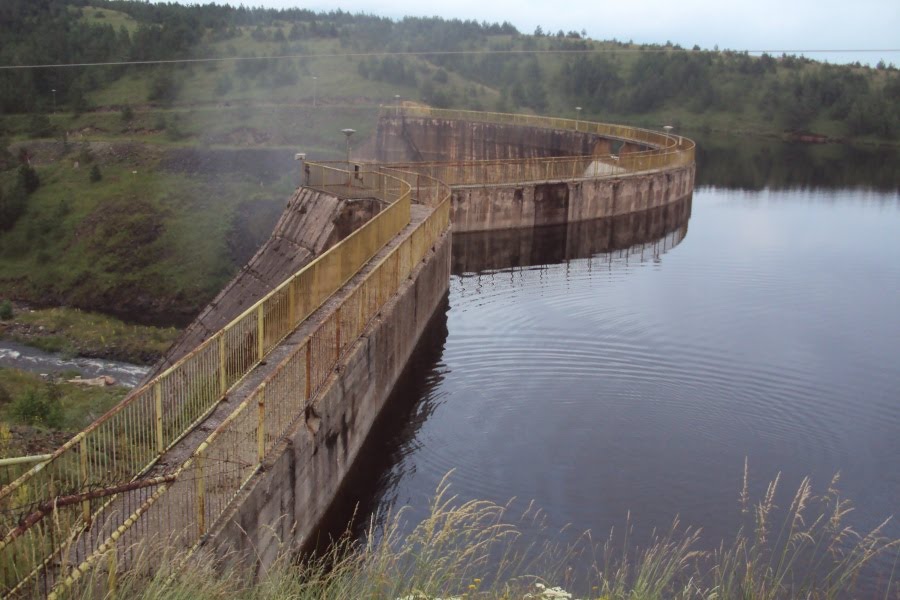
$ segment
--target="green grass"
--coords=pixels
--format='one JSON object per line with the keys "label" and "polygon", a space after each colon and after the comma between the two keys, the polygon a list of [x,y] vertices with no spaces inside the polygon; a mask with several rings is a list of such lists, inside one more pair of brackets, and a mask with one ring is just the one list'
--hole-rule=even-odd
{"label": "green grass", "polygon": [[[527,541],[520,526],[541,524],[540,512],[530,507],[520,519],[513,516],[509,507],[485,501],[463,501],[452,495],[445,480],[435,494],[429,515],[414,528],[407,525],[404,512],[387,516],[384,527],[371,527],[361,542],[339,541],[324,556],[308,558],[297,564],[288,553],[253,580],[237,565],[218,569],[207,554],[185,559],[169,553],[162,569],[149,579],[139,573],[150,561],[138,558],[138,569],[119,578],[118,596],[145,599],[232,599],[317,600],[350,598],[427,600],[448,599],[486,600],[590,598],[596,600],[723,600],[838,599],[856,597],[890,600],[900,593],[896,572],[882,573],[878,589],[863,592],[857,580],[878,558],[889,564],[899,558],[900,540],[884,538],[881,528],[859,535],[846,522],[850,504],[839,496],[836,477],[820,495],[815,494],[808,479],[803,480],[790,505],[780,509],[773,502],[779,479],[770,484],[765,495],[752,505],[746,494],[746,474],[743,501],[745,519],[730,540],[709,551],[700,531],[675,524],[644,541],[630,538],[630,529],[597,542],[587,532],[574,542],[559,542],[560,537],[544,530],[543,541]],[[69,595],[73,598],[100,598],[107,581],[105,561]]]}
{"label": "green grass", "polygon": [[11,331],[6,335],[0,329],[0,336],[33,346],[49,352],[59,352],[69,355],[110,358],[134,363],[147,364],[154,362],[166,351],[179,333],[175,328],[161,328],[130,324],[110,316],[71,308],[57,307],[55,308],[17,311],[11,321],[7,323]]}
{"label": "green grass", "polygon": [[[103,181],[90,183],[88,164],[83,161],[76,170],[73,165],[81,153],[76,143],[69,156],[60,161],[37,167],[43,185],[29,198],[27,210],[12,229],[0,236],[0,282],[11,296],[43,304],[66,304],[126,313],[135,321],[166,321],[167,310],[182,315],[196,311],[217,292],[238,268],[230,256],[227,237],[237,224],[236,209],[242,203],[283,203],[293,185],[287,180],[268,187],[242,176],[198,177],[159,169],[160,154],[151,148],[135,148],[136,156],[123,158],[96,153],[95,160],[102,170]],[[14,172],[0,173],[0,185],[11,185]]]}
{"label": "green grass", "polygon": [[[120,386],[96,387],[74,384],[63,381],[51,382],[34,373],[8,368],[0,368],[0,421],[8,427],[25,426],[31,428],[21,440],[5,440],[5,448],[0,448],[4,456],[53,451],[60,444],[52,442],[42,448],[41,439],[51,430],[73,434],[87,426],[117,403],[125,396],[128,389]],[[50,393],[58,396],[57,414],[51,427],[45,422],[24,420],[17,409],[21,402],[30,393],[44,395]]]}
{"label": "green grass", "polygon": [[82,9],[82,16],[80,21],[91,25],[111,25],[117,32],[122,26],[132,34],[138,27],[138,23],[130,16],[124,13],[117,11],[108,9],[92,7],[86,7]]}

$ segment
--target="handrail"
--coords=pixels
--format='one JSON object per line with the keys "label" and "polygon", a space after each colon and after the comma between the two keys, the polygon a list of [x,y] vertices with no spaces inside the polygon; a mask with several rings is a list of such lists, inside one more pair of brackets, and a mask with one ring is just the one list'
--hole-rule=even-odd
{"label": "handrail", "polygon": [[[412,233],[385,256],[354,286],[352,290],[294,349],[221,423],[156,491],[104,538],[97,538],[92,551],[59,582],[48,597],[55,598],[58,592],[71,586],[118,546],[128,548],[132,528],[142,521],[156,518],[183,519],[167,528],[175,535],[165,540],[166,548],[194,551],[284,437],[311,406],[336,365],[361,336],[374,318],[449,227],[450,188],[434,180],[426,182],[426,187],[440,190],[441,198],[434,210]],[[392,171],[389,175],[407,183],[422,182],[422,174]]]}
{"label": "handrail", "polygon": [[[36,526],[14,537],[15,521],[8,520],[16,510],[27,513],[29,508],[57,495],[76,490],[109,487],[145,473],[159,457],[203,420],[226,394],[287,335],[321,305],[410,222],[411,187],[403,179],[384,172],[363,171],[351,183],[352,188],[389,202],[389,206],[353,233],[295,273],[186,356],[132,394],[41,462],[0,490],[5,528],[0,539],[0,587],[10,574],[18,578],[34,560],[16,548],[53,546],[70,539],[94,520],[98,505],[89,503],[57,511],[68,513],[54,519],[55,532]],[[334,169],[308,162],[314,182],[326,184]]]}

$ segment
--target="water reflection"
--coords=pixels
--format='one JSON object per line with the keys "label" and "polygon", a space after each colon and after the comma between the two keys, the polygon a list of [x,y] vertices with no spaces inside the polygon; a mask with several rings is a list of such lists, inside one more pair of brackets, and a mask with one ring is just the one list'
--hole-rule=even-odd
{"label": "water reflection", "polygon": [[[453,239],[451,291],[440,304],[422,336],[412,356],[319,531],[313,533],[308,550],[320,550],[349,528],[357,536],[363,535],[373,517],[380,522],[389,508],[410,506],[411,523],[422,516],[422,502],[434,489],[417,490],[417,499],[403,492],[403,482],[414,476],[420,467],[414,456],[434,441],[422,430],[452,391],[446,380],[452,370],[445,357],[452,297],[461,305],[456,312],[468,310],[472,303],[469,297],[491,288],[479,283],[481,277],[491,277],[499,272],[518,273],[518,282],[528,281],[530,272],[539,273],[550,265],[574,264],[574,268],[616,269],[626,273],[630,267],[644,263],[658,263],[662,256],[685,239],[691,212],[691,198],[677,203],[631,215],[558,226],[488,233],[456,234]],[[447,463],[437,468],[427,467],[430,472],[443,474],[459,465]],[[471,376],[480,369],[466,369]]]}
{"label": "water reflection", "polygon": [[559,263],[606,253],[610,261],[618,257],[637,256],[639,260],[659,256],[682,241],[686,234],[691,212],[691,197],[671,204],[637,213],[609,218],[536,228],[454,234],[453,245],[452,274],[457,275],[502,269]]}
{"label": "water reflection", "polygon": [[843,144],[815,144],[791,143],[756,137],[741,138],[714,134],[691,134],[697,143],[697,162],[696,185],[745,190],[809,188],[821,189],[834,188],[863,188],[884,191],[900,190],[900,148],[876,146],[854,146]]}

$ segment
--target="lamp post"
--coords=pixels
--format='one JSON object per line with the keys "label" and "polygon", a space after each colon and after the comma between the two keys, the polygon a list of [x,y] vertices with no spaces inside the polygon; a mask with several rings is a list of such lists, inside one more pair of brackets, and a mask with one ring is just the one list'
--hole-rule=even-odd
{"label": "lamp post", "polygon": [[582,109],[582,107],[578,106],[575,107],[576,113],[576,124],[575,122],[576,127],[575,128],[577,132],[579,130],[579,126],[580,116]]}
{"label": "lamp post", "polygon": [[396,94],[394,95],[395,105],[399,106],[401,98],[402,97],[398,94]]}
{"label": "lamp post", "polygon": [[300,186],[303,186],[304,181],[303,178],[304,171],[303,168],[303,163],[306,158],[306,153],[296,153],[294,158],[300,163]]}
{"label": "lamp post", "polygon": [[313,106],[316,107],[317,101],[317,81],[318,77],[316,76],[312,76],[313,82],[313,87],[314,91],[313,98]]}
{"label": "lamp post", "polygon": [[666,146],[664,154],[668,154],[669,144],[671,138],[670,137],[670,133],[673,128],[674,127],[670,125],[666,125],[662,127],[665,130],[666,134]]}
{"label": "lamp post", "polygon": [[349,188],[351,186],[350,163],[350,138],[356,131],[350,128],[345,128],[340,131],[345,135],[346,139],[346,155],[347,167],[348,179],[347,184]]}

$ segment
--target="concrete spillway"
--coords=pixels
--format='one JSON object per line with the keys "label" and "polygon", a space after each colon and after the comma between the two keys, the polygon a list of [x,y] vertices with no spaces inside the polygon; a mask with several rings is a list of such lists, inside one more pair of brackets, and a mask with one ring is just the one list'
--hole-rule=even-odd
{"label": "concrete spillway", "polygon": [[328,193],[303,187],[297,190],[288,202],[271,235],[237,274],[198,315],[179,337],[161,360],[153,367],[144,380],[148,381],[172,365],[239,315],[256,301],[374,216],[380,209],[379,203],[373,199],[362,198],[344,199]]}

